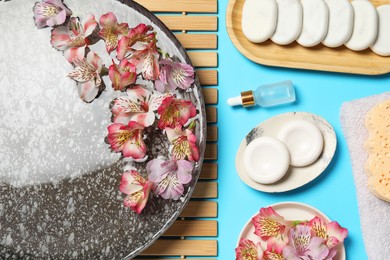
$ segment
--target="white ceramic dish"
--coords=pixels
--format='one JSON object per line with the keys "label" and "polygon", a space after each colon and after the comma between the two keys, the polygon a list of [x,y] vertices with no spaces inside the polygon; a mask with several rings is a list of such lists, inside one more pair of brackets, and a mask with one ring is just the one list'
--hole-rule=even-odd
{"label": "white ceramic dish", "polygon": [[[331,221],[326,215],[317,209],[308,205],[302,203],[292,202],[284,202],[271,205],[276,212],[287,220],[309,220],[316,216],[318,216],[325,220],[328,224]],[[258,213],[257,211],[247,222],[244,226],[239,235],[236,246],[238,246],[241,239],[245,238],[252,240],[256,244],[261,241],[260,237],[254,234],[254,226],[252,223],[252,218],[256,216]],[[346,253],[344,244],[337,245],[338,252],[334,259],[335,260],[346,260]]]}
{"label": "white ceramic dish", "polygon": [[[236,168],[239,176],[247,185],[257,190],[265,192],[284,192],[298,188],[312,181],[320,175],[327,168],[333,157],[336,149],[337,143],[336,135],[332,126],[323,118],[314,114],[303,112],[291,112],[279,115],[278,115],[267,120],[261,123],[250,132],[246,136],[239,146],[236,157]],[[291,166],[284,177],[278,181],[272,184],[260,184],[250,179],[245,170],[243,163],[243,157],[246,146],[254,139],[261,136],[266,136],[275,137],[284,124],[293,120],[306,120],[319,128],[323,136],[324,144],[324,148],[322,153],[314,163],[304,167],[293,167]]]}

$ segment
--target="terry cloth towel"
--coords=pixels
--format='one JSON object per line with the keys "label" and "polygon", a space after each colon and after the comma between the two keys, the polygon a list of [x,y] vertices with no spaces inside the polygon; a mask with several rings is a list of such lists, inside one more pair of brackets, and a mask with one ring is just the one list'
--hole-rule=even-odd
{"label": "terry cloth towel", "polygon": [[374,106],[384,100],[390,99],[390,92],[373,96],[345,103],[341,106],[340,118],[343,131],[347,141],[353,168],[354,181],[356,186],[359,212],[361,225],[365,247],[369,259],[376,260],[390,260],[390,203],[382,200],[373,195],[369,190],[367,185],[368,179],[364,169],[364,165],[368,157],[368,155],[363,146],[368,136],[368,132],[365,126],[365,117],[367,112]]}

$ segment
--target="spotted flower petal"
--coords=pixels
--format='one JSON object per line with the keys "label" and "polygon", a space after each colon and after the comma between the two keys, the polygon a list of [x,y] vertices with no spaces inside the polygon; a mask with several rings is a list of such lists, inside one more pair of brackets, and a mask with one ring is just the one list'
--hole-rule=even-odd
{"label": "spotted flower petal", "polygon": [[166,128],[167,137],[172,144],[172,157],[178,160],[187,158],[190,161],[199,161],[199,152],[198,148],[196,144],[196,137],[191,130],[187,129],[184,131],[182,131],[180,126],[173,129],[171,128]]}
{"label": "spotted flower petal", "polygon": [[112,87],[116,90],[124,91],[127,87],[135,83],[137,78],[136,69],[134,65],[130,63],[125,59],[124,59],[118,65],[113,61],[112,60],[112,64],[109,68],[109,75],[110,79],[112,82]]}
{"label": "spotted flower petal", "polygon": [[147,163],[147,170],[149,174],[149,180],[154,183],[153,189],[155,194],[160,196],[165,199],[170,199],[177,200],[183,195],[184,191],[184,186],[182,185],[189,183],[192,178],[193,163],[183,160],[171,160],[165,161],[161,159],[154,159]]}
{"label": "spotted flower petal", "polygon": [[263,258],[263,252],[261,247],[259,243],[256,245],[252,240],[246,239],[241,239],[239,246],[235,249],[236,255],[236,260],[262,260]]}
{"label": "spotted flower petal", "polygon": [[326,242],[326,244],[329,248],[333,248],[334,247],[340,243],[342,243],[347,236],[348,234],[348,230],[344,228],[343,228],[336,222],[331,222],[327,224],[326,224],[324,220],[316,216],[309,222],[311,229],[315,236],[323,238]]}
{"label": "spotted flower petal", "polygon": [[143,133],[144,127],[141,125],[133,121],[131,121],[126,125],[118,123],[111,124],[108,128],[108,136],[107,138],[112,150],[116,152],[122,152],[124,157],[130,157],[134,159],[140,159],[145,157],[146,153],[146,146],[143,140]]}
{"label": "spotted flower petal", "polygon": [[116,123],[122,123],[126,124],[130,121],[135,121],[142,125],[146,127],[152,125],[154,122],[156,117],[154,112],[161,103],[164,96],[160,94],[154,93],[142,85],[136,85],[133,87],[126,90],[127,96],[123,96],[119,97],[114,100],[113,105],[111,109],[113,114],[113,121]]}
{"label": "spotted flower petal", "polygon": [[38,28],[42,28],[47,26],[51,26],[60,25],[64,23],[66,19],[66,17],[71,15],[72,13],[62,2],[61,0],[43,0],[43,2],[39,2],[35,3],[34,7],[33,7],[35,23]]}
{"label": "spotted flower petal", "polygon": [[100,75],[102,68],[102,61],[99,56],[91,51],[88,53],[87,58],[77,58],[73,60],[76,67],[68,76],[77,82],[79,89],[80,98],[86,102],[91,102],[103,89],[102,81]]}
{"label": "spotted flower petal", "polygon": [[158,122],[158,126],[160,129],[164,129],[168,127],[170,128],[174,128],[177,126],[183,126],[190,118],[195,117],[197,113],[194,104],[189,100],[185,100],[177,99],[172,96],[165,97],[157,111],[160,116],[160,118]]}
{"label": "spotted flower petal", "polygon": [[267,247],[263,254],[263,259],[266,260],[283,260],[283,249],[285,248],[286,244],[287,241],[283,241],[283,240],[276,238],[272,237],[267,240]]}
{"label": "spotted flower petal", "polygon": [[54,28],[51,32],[51,43],[54,48],[64,51],[64,55],[69,62],[73,62],[74,59],[78,57],[84,57],[85,48],[90,42],[88,37],[90,36],[97,26],[97,23],[93,14],[88,14],[82,21],[77,17],[72,17],[66,26],[59,26]]}
{"label": "spotted flower petal", "polygon": [[100,17],[100,21],[101,29],[99,33],[100,37],[104,39],[106,46],[107,52],[111,52],[117,47],[118,43],[118,38],[119,40],[122,35],[127,35],[129,31],[128,25],[129,24],[125,23],[118,24],[117,17],[111,12],[105,14]]}
{"label": "spotted flower petal", "polygon": [[324,239],[319,237],[312,237],[311,234],[310,227],[306,225],[301,224],[289,230],[289,244],[283,250],[283,255],[284,259],[289,260],[306,259],[310,260],[311,259],[324,259],[329,255],[329,250],[325,243]]}
{"label": "spotted flower petal", "polygon": [[140,214],[144,208],[148,200],[150,192],[152,186],[150,182],[144,179],[138,172],[133,170],[134,171],[128,171],[122,174],[122,179],[120,185],[120,190],[127,195],[124,200],[124,205],[132,209],[138,214]]}
{"label": "spotted flower petal", "polygon": [[261,239],[265,241],[272,237],[279,238],[284,241],[287,241],[287,235],[286,233],[288,225],[284,218],[274,211],[272,207],[267,207],[265,208],[261,208],[259,213],[254,217],[252,218],[252,222],[255,227],[255,234],[261,237]]}
{"label": "spotted flower petal", "polygon": [[79,93],[81,98],[86,102],[91,102],[98,94],[98,93],[102,91],[102,81],[100,75],[102,68],[102,61],[98,55],[91,51],[87,54],[87,58],[77,58],[73,60],[75,67],[74,71],[70,72],[68,76],[77,82],[79,87]]}
{"label": "spotted flower petal", "polygon": [[131,29],[127,35],[119,40],[117,50],[117,58],[120,60],[124,59],[127,54],[137,50],[142,50],[148,47],[156,49],[156,38],[155,33],[151,32],[154,29],[150,26],[142,23]]}
{"label": "spotted flower petal", "polygon": [[155,85],[157,90],[161,92],[169,91],[173,91],[178,88],[183,90],[187,89],[191,86],[194,81],[194,70],[192,66],[184,63],[174,62],[170,60],[166,59],[159,62],[161,66],[159,79],[157,80]]}
{"label": "spotted flower petal", "polygon": [[159,62],[158,64],[159,55],[158,51],[156,49],[148,47],[142,50],[137,50],[131,53],[128,58],[127,58],[129,62],[135,65],[137,69],[137,73],[141,73],[144,79],[147,80],[154,80],[158,79],[160,73],[159,68]]}

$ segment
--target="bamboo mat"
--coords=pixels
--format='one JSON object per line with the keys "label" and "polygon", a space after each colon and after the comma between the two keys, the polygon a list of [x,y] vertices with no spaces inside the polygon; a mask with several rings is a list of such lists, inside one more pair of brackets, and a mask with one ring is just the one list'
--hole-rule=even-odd
{"label": "bamboo mat", "polygon": [[218,254],[217,238],[218,232],[218,225],[217,221],[218,207],[216,200],[218,196],[218,185],[217,144],[218,140],[217,115],[218,92],[217,88],[218,82],[218,70],[217,38],[218,20],[217,16],[218,6],[217,0],[135,0],[140,4],[156,14],[176,35],[180,42],[187,50],[190,58],[196,69],[202,88],[205,100],[208,126],[205,159],[199,182],[188,205],[176,221],[166,233],[136,259],[153,260],[185,258],[196,260],[199,256],[203,260],[213,260]]}

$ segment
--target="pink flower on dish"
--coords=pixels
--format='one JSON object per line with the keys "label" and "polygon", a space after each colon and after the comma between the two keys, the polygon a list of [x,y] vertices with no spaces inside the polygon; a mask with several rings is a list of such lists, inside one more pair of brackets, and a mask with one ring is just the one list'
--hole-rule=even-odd
{"label": "pink flower on dish", "polygon": [[124,198],[124,205],[130,208],[138,214],[140,214],[144,208],[148,200],[150,192],[152,186],[151,182],[146,180],[136,171],[133,170],[123,173],[122,178],[120,184],[120,191],[128,195]]}
{"label": "pink flower on dish", "polygon": [[119,123],[115,123],[108,126],[108,134],[107,138],[112,150],[116,152],[122,152],[124,157],[129,157],[135,159],[141,159],[145,157],[146,153],[146,146],[143,140],[143,133],[144,127],[136,122],[131,121],[126,125]]}
{"label": "pink flower on dish", "polygon": [[128,54],[136,50],[141,50],[145,49],[149,46],[154,48],[152,49],[156,49],[156,40],[155,33],[150,31],[154,30],[151,26],[147,25],[141,23],[135,27],[130,30],[128,34],[121,38],[118,43],[117,50],[117,58],[120,60],[124,59]]}
{"label": "pink flower on dish", "polygon": [[162,92],[169,91],[173,91],[178,88],[184,90],[190,87],[194,81],[194,70],[192,66],[184,63],[174,62],[170,60],[167,59],[160,61],[160,66],[161,64],[159,79],[155,81],[155,86],[158,91]]}
{"label": "pink flower on dish", "polygon": [[265,241],[272,237],[280,239],[287,242],[287,236],[286,232],[288,229],[288,224],[283,217],[278,214],[278,213],[274,211],[272,207],[268,207],[264,208],[261,208],[259,213],[255,217],[251,218],[255,228],[255,234],[261,237],[261,239]]}
{"label": "pink flower on dish", "polygon": [[141,73],[143,78],[146,80],[154,80],[158,79],[160,73],[158,59],[159,61],[159,54],[157,50],[153,47],[148,47],[146,48],[141,50],[137,50],[131,53],[128,58],[127,58],[129,62],[135,65],[137,70],[137,73]]}
{"label": "pink flower on dish", "polygon": [[263,260],[263,251],[260,245],[260,243],[254,244],[254,242],[248,239],[241,239],[239,246],[235,249],[236,255],[236,260]]}
{"label": "pink flower on dish", "polygon": [[124,23],[118,24],[117,17],[111,12],[110,12],[101,16],[99,21],[101,26],[101,31],[100,29],[99,36],[105,41],[106,45],[106,49],[109,53],[113,51],[118,45],[118,39],[123,35],[127,35],[129,32],[129,28],[127,23]]}
{"label": "pink flower on dish", "polygon": [[172,144],[173,145],[172,150],[172,157],[178,160],[188,158],[189,161],[199,161],[199,152],[198,148],[196,144],[196,137],[191,130],[187,129],[184,131],[182,131],[180,126],[173,129],[171,128],[166,128],[167,137]]}
{"label": "pink flower on dish", "polygon": [[165,199],[171,199],[176,200],[180,198],[183,194],[184,190],[184,184],[188,184],[192,178],[193,163],[185,160],[171,160],[165,161],[161,159],[154,159],[149,161],[146,167],[149,174],[148,177],[150,181],[154,183],[154,187],[153,189],[155,194],[160,196]]}
{"label": "pink flower on dish", "polygon": [[190,118],[195,117],[197,113],[196,108],[190,100],[177,99],[173,96],[167,96],[162,102],[161,106],[159,107],[157,111],[160,116],[158,123],[158,127],[161,129],[170,128],[174,128],[177,126],[183,126]]}
{"label": "pink flower on dish", "polygon": [[86,46],[90,44],[90,40],[88,38],[93,32],[96,29],[97,25],[94,15],[88,14],[80,23],[80,19],[77,17],[72,17],[66,26],[59,26],[54,28],[51,33],[51,42],[52,46],[58,50],[64,51],[64,55],[68,62],[72,63],[75,58],[80,57],[84,57],[85,51]]}
{"label": "pink flower on dish", "polygon": [[134,65],[130,63],[125,59],[124,59],[118,65],[113,61],[112,60],[112,64],[109,68],[109,77],[112,83],[112,87],[116,90],[122,91],[126,90],[127,87],[135,83],[137,78],[136,69]]}
{"label": "pink flower on dish", "polygon": [[323,238],[317,237],[311,235],[310,227],[306,225],[302,224],[294,227],[289,230],[289,243],[283,250],[283,255],[284,259],[288,260],[309,259],[313,259],[320,260],[327,259],[329,254],[329,250],[325,243],[325,241]]}
{"label": "pink flower on dish", "polygon": [[134,87],[127,89],[127,96],[122,96],[115,99],[113,103],[112,109],[113,119],[114,123],[121,123],[126,124],[130,121],[135,121],[145,127],[147,127],[153,124],[156,117],[154,112],[161,104],[165,96],[163,95],[154,93],[146,88],[142,85],[135,85]]}
{"label": "pink flower on dish", "polygon": [[72,61],[76,67],[68,76],[77,82],[79,89],[79,94],[82,100],[86,102],[92,102],[103,88],[102,81],[100,74],[103,66],[102,61],[98,55],[91,51],[90,51],[85,59],[76,58]]}
{"label": "pink flower on dish", "polygon": [[267,247],[265,251],[263,253],[263,259],[266,260],[283,260],[283,250],[286,245],[286,242],[288,241],[283,241],[280,239],[276,239],[272,237],[267,240]]}
{"label": "pink flower on dish", "polygon": [[52,27],[56,25],[60,25],[64,23],[67,17],[71,15],[72,13],[63,3],[61,0],[43,0],[43,2],[36,2],[33,8],[34,13],[35,25],[39,28],[43,28],[47,26],[51,26]]}
{"label": "pink flower on dish", "polygon": [[320,237],[324,239],[326,243],[327,246],[331,249],[333,248],[344,241],[348,234],[348,230],[346,228],[342,228],[336,221],[331,222],[327,224],[324,221],[324,220],[316,216],[311,220],[310,220],[309,224],[313,233],[314,236]]}

